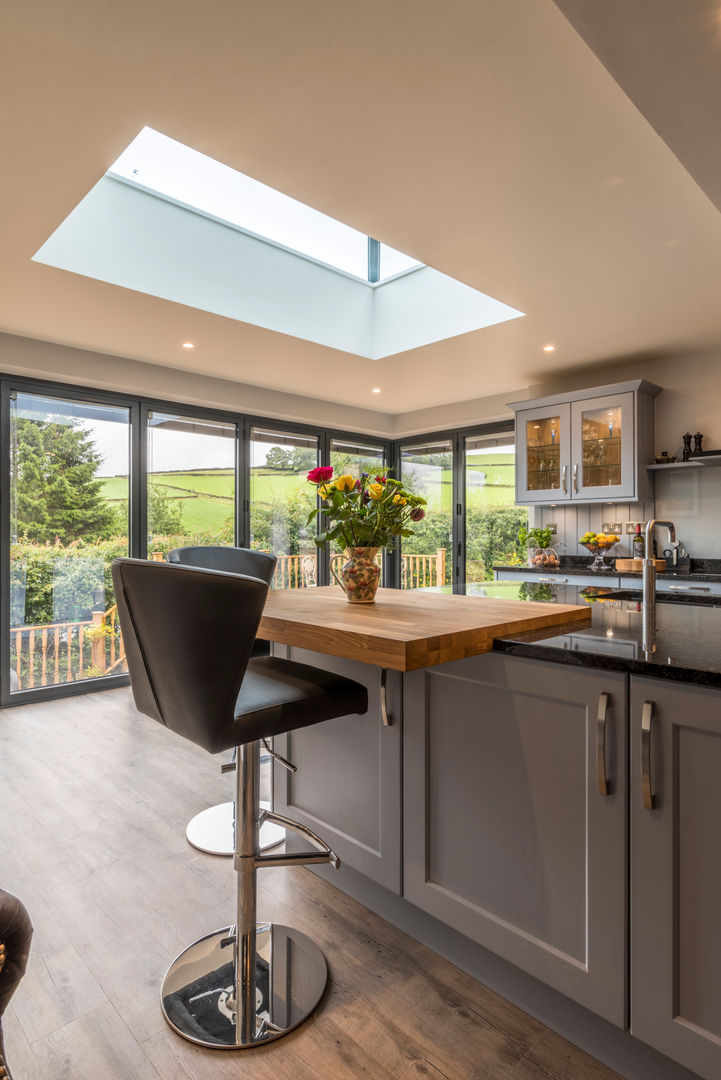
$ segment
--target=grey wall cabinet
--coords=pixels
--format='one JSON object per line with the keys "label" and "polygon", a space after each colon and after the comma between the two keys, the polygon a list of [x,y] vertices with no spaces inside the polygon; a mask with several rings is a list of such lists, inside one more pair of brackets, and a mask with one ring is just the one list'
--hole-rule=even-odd
{"label": "grey wall cabinet", "polygon": [[387,727],[382,720],[380,706],[380,669],[374,666],[291,647],[273,645],[273,653],[342,674],[366,685],[369,692],[369,710],[365,715],[344,717],[305,728],[276,739],[276,748],[298,766],[297,774],[290,773],[276,763],[274,767],[274,804],[277,811],[299,821],[315,831],[337,852],[342,862],[399,895],[401,888],[401,776],[402,674],[387,671],[388,712],[393,722]]}
{"label": "grey wall cabinet", "polygon": [[404,895],[409,901],[621,1027],[627,1018],[627,758],[626,676],[617,673],[580,670],[492,653],[404,676]]}
{"label": "grey wall cabinet", "polygon": [[638,677],[631,677],[631,955],[631,1033],[709,1080],[721,1078],[721,692]]}
{"label": "grey wall cabinet", "polygon": [[646,468],[653,456],[654,409],[653,400],[660,388],[643,380],[584,390],[564,395],[510,403],[516,414],[516,502],[523,505],[576,502],[581,503],[606,501],[621,502],[638,501],[652,496],[652,482]]}

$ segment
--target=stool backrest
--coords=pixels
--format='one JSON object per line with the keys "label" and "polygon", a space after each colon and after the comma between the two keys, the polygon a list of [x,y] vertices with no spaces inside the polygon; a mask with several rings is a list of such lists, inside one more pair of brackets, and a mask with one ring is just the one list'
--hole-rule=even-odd
{"label": "stool backrest", "polygon": [[180,565],[127,558],[114,560],[112,567],[115,595],[135,703],[138,710],[214,754],[228,745],[225,734],[233,727],[234,709],[268,593],[268,583],[257,578]]}
{"label": "stool backrest", "polygon": [[271,584],[277,561],[276,557],[267,553],[244,548],[216,546],[178,547],[167,554],[167,562],[247,575],[258,578]]}

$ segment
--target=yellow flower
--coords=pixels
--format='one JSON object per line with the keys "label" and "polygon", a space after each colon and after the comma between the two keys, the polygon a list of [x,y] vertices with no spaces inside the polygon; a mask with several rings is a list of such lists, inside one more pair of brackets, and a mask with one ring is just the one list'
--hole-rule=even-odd
{"label": "yellow flower", "polygon": [[355,478],[347,474],[336,478],[335,483],[337,490],[344,492],[351,491],[355,486]]}
{"label": "yellow flower", "polygon": [[372,500],[379,500],[382,496],[385,490],[384,485],[378,483],[374,483],[369,485],[367,489]]}
{"label": "yellow flower", "polygon": [[326,499],[329,495],[332,489],[332,485],[323,484],[319,486],[318,491],[322,499]]}
{"label": "yellow flower", "polygon": [[393,498],[393,503],[401,505],[401,506],[406,505],[407,500],[399,494],[396,494]]}

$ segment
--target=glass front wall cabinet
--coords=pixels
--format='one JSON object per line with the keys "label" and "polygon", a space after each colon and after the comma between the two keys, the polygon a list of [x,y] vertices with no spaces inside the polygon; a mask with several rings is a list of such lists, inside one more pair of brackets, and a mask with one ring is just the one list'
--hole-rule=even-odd
{"label": "glass front wall cabinet", "polygon": [[401,587],[407,589],[430,587],[452,587],[453,445],[451,440],[439,439],[402,447],[400,456],[401,464],[401,480],[415,493],[423,496],[427,501],[425,518],[413,525],[414,535],[401,541]]}
{"label": "glass front wall cabinet", "polygon": [[505,434],[477,435],[465,437],[465,548],[466,558],[465,573],[466,591],[475,595],[508,596],[508,585],[498,586],[493,579],[493,564],[513,565],[525,559],[525,550],[519,551],[518,531],[529,522],[527,509],[515,505],[515,452],[514,435],[512,430]]}
{"label": "glass front wall cabinet", "polygon": [[565,400],[541,399],[510,404],[516,413],[517,468],[516,475],[516,502],[520,504],[609,501],[638,501],[653,497],[652,484],[647,468],[654,455],[654,399],[660,388],[643,380],[571,393]]}
{"label": "glass front wall cabinet", "polygon": [[311,587],[318,584],[318,550],[315,545],[316,525],[315,520],[308,526],[308,516],[317,504],[316,487],[307,482],[307,472],[319,464],[319,442],[316,436],[290,433],[263,427],[252,427],[250,443],[250,547],[275,554],[278,560],[272,587],[278,589]]}
{"label": "glass front wall cabinet", "polygon": [[217,545],[232,546],[235,542],[236,478],[235,474],[236,424],[152,411],[147,413],[147,540],[149,558],[165,559],[169,551],[176,547]]}
{"label": "glass front wall cabinet", "polygon": [[[385,465],[385,456],[383,448],[351,439],[332,438],[330,442],[330,464],[334,470],[334,477],[345,474],[351,475],[357,479],[364,473],[374,475]],[[340,551],[334,549],[330,553],[330,566],[338,574],[345,558]],[[383,576],[383,552],[378,551],[377,561],[381,569],[380,585],[384,585]]]}
{"label": "glass front wall cabinet", "polygon": [[10,391],[10,694],[122,674],[127,671],[114,598],[110,566],[114,558],[129,555],[130,412],[128,408],[17,391]]}

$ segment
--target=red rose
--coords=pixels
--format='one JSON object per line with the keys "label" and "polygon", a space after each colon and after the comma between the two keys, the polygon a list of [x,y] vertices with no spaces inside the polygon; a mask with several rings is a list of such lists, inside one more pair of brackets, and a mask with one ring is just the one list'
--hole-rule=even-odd
{"label": "red rose", "polygon": [[384,476],[377,476],[376,475],[375,480],[377,483],[386,484],[388,479]]}
{"label": "red rose", "polygon": [[317,484],[326,483],[332,478],[333,472],[333,467],[325,466],[321,466],[313,469],[307,474],[307,480],[312,483]]}

